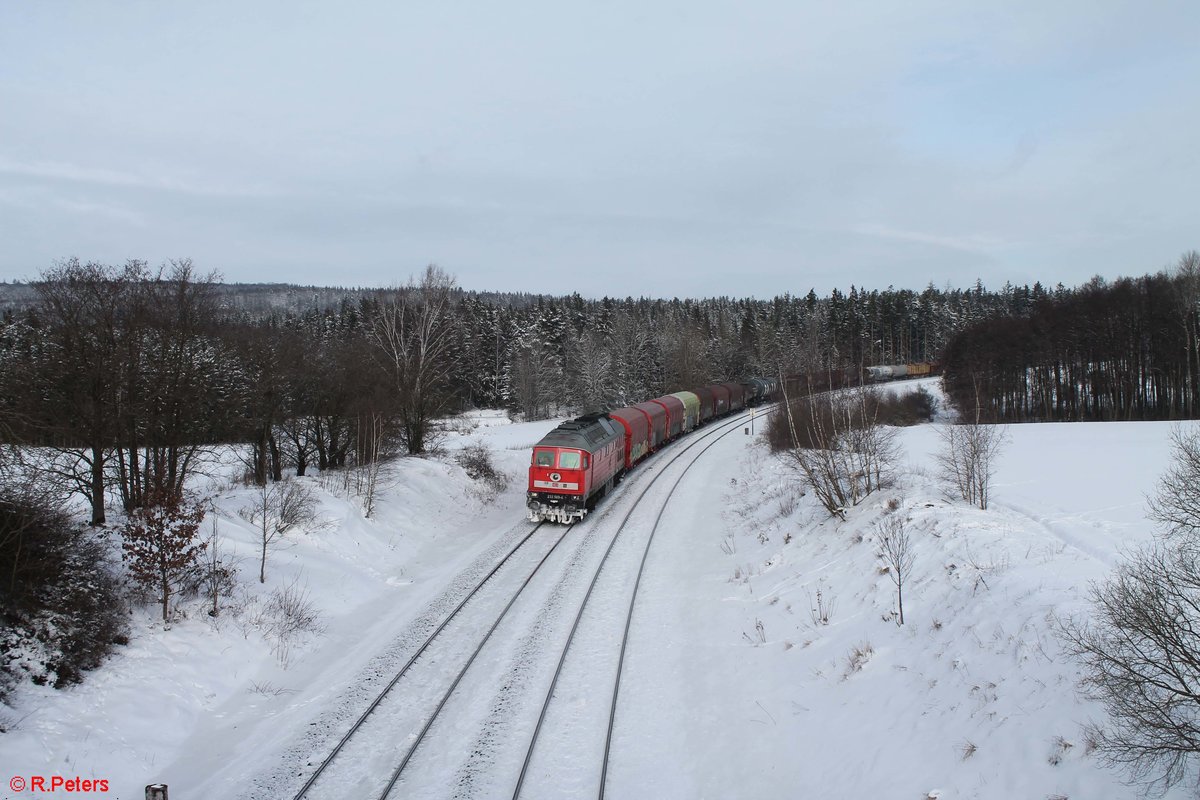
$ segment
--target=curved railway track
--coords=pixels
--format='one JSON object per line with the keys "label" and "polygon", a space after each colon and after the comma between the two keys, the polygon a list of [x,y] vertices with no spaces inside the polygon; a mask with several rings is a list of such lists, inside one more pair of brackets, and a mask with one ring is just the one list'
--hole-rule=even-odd
{"label": "curved railway track", "polygon": [[[430,634],[389,681],[341,738],[335,746],[294,795],[292,800],[301,800],[318,794],[312,790],[324,779],[336,782],[329,774],[333,764],[386,700],[391,696],[396,687],[459,615],[468,604],[472,601],[533,537],[546,523],[537,523],[492,567]],[[524,587],[573,526],[567,526],[521,585]]]}
{"label": "curved railway track", "polygon": [[[454,608],[388,682],[299,789],[292,800],[353,796],[390,798],[470,670],[515,605],[575,525],[565,527],[545,540],[533,537],[546,523],[535,524]],[[695,448],[704,445],[682,469],[664,497],[642,551],[632,592],[628,599],[609,708],[603,758],[600,762],[599,797],[603,796],[620,686],[621,672],[637,591],[653,537],[674,489],[697,459],[720,439],[736,431],[746,416],[740,415],[696,432],[696,436],[662,465],[659,470],[642,488],[617,526],[595,570],[564,644],[516,779],[513,797],[520,796],[570,649],[609,558],[647,494],[674,463]],[[438,677],[412,678],[423,663],[448,660],[461,664],[447,686],[444,673]],[[473,625],[455,625],[464,609],[492,609]],[[588,518],[587,522],[612,516],[616,509],[610,508]],[[495,576],[512,572],[525,577],[497,581]],[[444,641],[451,655],[441,656],[438,647]],[[402,698],[397,686],[416,697]],[[405,698],[424,710],[409,709]],[[460,627],[465,628],[456,642],[453,633]],[[475,643],[463,649],[461,637]],[[524,571],[515,563],[524,560]],[[609,498],[610,506],[620,497]],[[383,767],[385,761],[395,766]]]}
{"label": "curved railway track", "polygon": [[[619,649],[616,655],[608,707],[607,723],[604,727],[603,757],[598,759],[598,780],[595,796],[601,799],[605,796],[607,777],[624,663],[630,628],[647,557],[666,509],[675,490],[691,468],[705,452],[726,436],[735,433],[745,420],[745,414],[719,424],[668,463],[672,463],[693,447],[704,445],[677,475],[664,496],[642,547],[632,588],[622,606],[623,614]],[[527,746],[523,763],[511,796],[515,800],[521,796],[528,780],[538,743],[542,740],[547,717],[558,690],[565,666],[597,584],[615,546],[647,494],[658,480],[666,475],[665,467],[642,490],[622,519],[578,609],[570,632],[560,654],[553,678],[542,702],[538,720]],[[583,766],[572,760],[576,769]],[[619,585],[621,576],[614,576]]]}

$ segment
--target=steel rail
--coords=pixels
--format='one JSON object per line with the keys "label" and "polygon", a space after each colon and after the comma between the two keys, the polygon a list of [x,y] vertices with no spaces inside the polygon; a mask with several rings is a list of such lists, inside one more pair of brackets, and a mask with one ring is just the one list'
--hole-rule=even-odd
{"label": "steel rail", "polygon": [[518,550],[526,544],[537,530],[546,523],[540,521],[493,567],[459,603],[413,654],[343,736],[335,747],[310,776],[293,798],[293,800],[302,800],[338,755],[344,747],[434,640],[458,614],[462,609]]}
{"label": "steel rail", "polygon": [[[721,438],[732,433],[747,417],[743,414],[732,420],[726,420],[716,428],[690,442],[686,448],[674,455],[642,490],[635,499],[616,530],[600,563],[597,567],[584,598],[576,615],[557,664],[555,672],[547,692],[512,795],[513,800],[518,798],[524,785],[536,746],[550,705],[555,692],[569,651],[583,616],[603,568],[627,523],[647,493],[665,473],[666,468],[695,447],[708,440],[713,439],[683,470],[683,475],[701,454]],[[609,747],[606,741],[604,764],[606,768]],[[625,645],[623,640],[621,654],[623,659]],[[612,726],[610,718],[609,735],[611,739]],[[601,797],[603,794],[603,773],[601,783]],[[618,681],[620,669],[618,664]],[[725,432],[726,427],[732,428]]]}
{"label": "steel rail", "polygon": [[567,533],[576,525],[572,524],[565,527],[559,538],[540,560],[508,602],[459,673],[418,734],[398,766],[394,770],[386,787],[379,796],[379,800],[385,800],[392,790],[440,713],[458,686],[462,679],[509,611],[537,573],[565,538]]}
{"label": "steel rail", "polygon": [[715,436],[680,473],[672,486],[657,515],[644,549],[630,598],[618,660],[607,729],[603,762],[600,775],[599,800],[604,798],[616,712],[627,644],[637,596],[649,551],[663,515],[677,487],[689,470],[705,452],[725,437],[735,432],[736,428]]}

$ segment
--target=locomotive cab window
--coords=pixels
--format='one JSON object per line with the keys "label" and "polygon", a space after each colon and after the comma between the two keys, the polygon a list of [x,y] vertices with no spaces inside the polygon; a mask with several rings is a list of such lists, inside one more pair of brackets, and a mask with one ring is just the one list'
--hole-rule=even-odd
{"label": "locomotive cab window", "polygon": [[551,450],[539,450],[535,452],[535,466],[542,467],[553,468],[554,464],[554,452]]}
{"label": "locomotive cab window", "polygon": [[580,469],[580,453],[563,451],[559,455],[559,463],[558,465],[560,469]]}

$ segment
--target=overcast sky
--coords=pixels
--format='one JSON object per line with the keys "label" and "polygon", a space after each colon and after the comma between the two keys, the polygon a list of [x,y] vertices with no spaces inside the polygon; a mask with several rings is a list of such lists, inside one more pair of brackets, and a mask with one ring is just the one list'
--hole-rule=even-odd
{"label": "overcast sky", "polygon": [[470,289],[648,296],[769,295],[866,287],[1062,282],[1154,272],[1200,243],[1200,2],[1011,1],[851,2],[662,0],[443,2],[66,2],[0,2],[0,279],[27,279],[66,256],[113,263],[186,257],[227,280],[370,286],[395,284],[435,262]]}

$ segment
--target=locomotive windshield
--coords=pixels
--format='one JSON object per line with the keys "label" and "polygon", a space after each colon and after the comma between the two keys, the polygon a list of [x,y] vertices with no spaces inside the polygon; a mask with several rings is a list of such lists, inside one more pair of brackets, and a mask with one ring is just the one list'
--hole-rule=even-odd
{"label": "locomotive windshield", "polygon": [[559,463],[558,465],[560,469],[578,469],[580,466],[580,454],[576,452],[561,451],[559,455]]}
{"label": "locomotive windshield", "polygon": [[542,467],[553,468],[554,464],[554,451],[550,450],[537,450],[535,453],[535,466]]}

